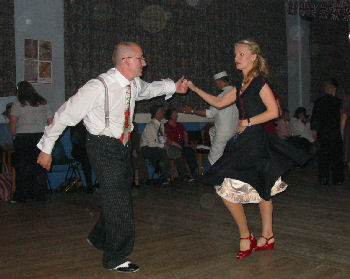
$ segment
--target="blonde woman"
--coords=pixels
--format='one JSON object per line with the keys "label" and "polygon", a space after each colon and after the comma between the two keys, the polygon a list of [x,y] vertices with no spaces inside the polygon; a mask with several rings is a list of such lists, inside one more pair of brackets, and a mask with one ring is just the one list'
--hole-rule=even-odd
{"label": "blonde woman", "polygon": [[[189,87],[208,103],[218,108],[222,108],[235,102],[239,111],[238,138],[229,142],[222,157],[213,165],[204,178],[204,182],[217,185],[216,190],[238,225],[240,236],[240,250],[236,256],[237,260],[249,256],[251,252],[274,248],[275,240],[272,227],[272,215],[273,207],[271,197],[276,194],[285,190],[287,186],[281,179],[281,175],[294,164],[304,164],[308,158],[306,154],[284,142],[264,129],[264,123],[278,117],[278,106],[271,90],[267,82],[268,68],[260,49],[256,42],[249,40],[241,40],[235,44],[235,62],[237,69],[243,72],[243,81],[238,84],[222,98],[218,98],[203,91],[190,82]],[[257,241],[249,229],[243,207],[244,203],[258,203],[262,220],[262,231],[261,236]]]}

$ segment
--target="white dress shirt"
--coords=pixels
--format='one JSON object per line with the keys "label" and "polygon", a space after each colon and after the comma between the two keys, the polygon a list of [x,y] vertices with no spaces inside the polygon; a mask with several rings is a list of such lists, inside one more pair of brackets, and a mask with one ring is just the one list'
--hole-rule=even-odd
{"label": "white dress shirt", "polygon": [[105,135],[119,139],[123,131],[124,119],[124,111],[126,86],[131,84],[130,119],[133,119],[135,105],[135,101],[147,99],[166,94],[165,100],[169,98],[176,92],[175,82],[169,79],[148,83],[137,77],[130,82],[115,68],[113,68],[100,75],[106,83],[109,91],[109,128],[105,128],[105,112],[104,108],[105,102],[105,88],[101,81],[97,79],[92,79],[79,89],[77,93],[66,101],[55,114],[53,123],[45,128],[44,134],[37,146],[41,150],[46,153],[50,154],[54,146],[55,142],[67,126],[74,126],[82,120],[89,133],[96,135]]}
{"label": "white dress shirt", "polygon": [[157,120],[158,119],[153,118],[146,126],[141,136],[140,147],[146,146],[151,147],[155,147],[164,148],[164,142],[161,141],[158,136],[158,131],[160,127],[163,137],[165,137],[164,130],[164,123]]}
{"label": "white dress shirt", "polygon": [[293,117],[290,122],[291,126],[292,135],[295,136],[300,136],[307,139],[310,143],[314,142],[314,137],[313,139],[312,131],[310,127],[310,121],[306,122],[306,124],[303,123],[300,119]]}
{"label": "white dress shirt", "polygon": [[[208,107],[210,108],[206,110],[206,118],[214,118],[215,132],[216,137],[228,141],[236,133],[238,124],[239,114],[235,103],[231,105],[226,107],[222,109],[218,109],[212,106]],[[218,96],[221,97],[225,95],[229,91],[234,87],[231,86],[226,86]]]}

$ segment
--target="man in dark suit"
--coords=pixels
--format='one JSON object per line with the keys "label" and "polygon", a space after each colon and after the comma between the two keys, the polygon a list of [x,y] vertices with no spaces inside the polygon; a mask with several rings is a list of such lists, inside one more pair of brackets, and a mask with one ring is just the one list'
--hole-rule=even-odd
{"label": "man in dark suit", "polygon": [[319,144],[318,154],[317,155],[319,172],[318,176],[320,184],[326,185],[330,182],[335,185],[343,183],[344,178],[344,174],[342,141],[340,127],[340,119],[342,103],[340,99],[336,97],[337,83],[335,80],[330,80],[325,82],[325,94],[315,101],[311,119],[311,128],[313,131],[314,136],[317,140]]}

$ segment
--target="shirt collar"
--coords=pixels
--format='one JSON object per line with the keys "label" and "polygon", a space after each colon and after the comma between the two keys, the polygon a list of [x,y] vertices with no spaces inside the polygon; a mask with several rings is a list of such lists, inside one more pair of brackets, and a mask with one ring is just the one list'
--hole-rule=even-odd
{"label": "shirt collar", "polygon": [[223,89],[222,87],[222,91],[226,91],[225,90],[232,87],[233,86],[229,85],[227,87],[226,85]]}
{"label": "shirt collar", "polygon": [[164,125],[165,119],[163,119],[160,121],[155,118],[153,118],[152,121],[156,124],[161,126],[163,123]]}
{"label": "shirt collar", "polygon": [[115,71],[115,77],[117,81],[120,85],[122,87],[127,87],[125,86],[130,85],[130,81],[125,77],[116,69],[115,68],[116,73]]}

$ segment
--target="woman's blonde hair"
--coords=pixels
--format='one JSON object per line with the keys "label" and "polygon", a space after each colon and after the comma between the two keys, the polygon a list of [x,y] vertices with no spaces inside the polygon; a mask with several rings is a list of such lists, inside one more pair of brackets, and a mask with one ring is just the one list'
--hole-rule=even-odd
{"label": "woman's blonde hair", "polygon": [[261,74],[265,76],[269,76],[269,71],[267,63],[265,59],[262,55],[262,52],[259,46],[255,41],[247,39],[243,40],[239,40],[235,45],[236,48],[239,45],[247,45],[252,54],[256,54],[257,55],[257,59],[253,62],[253,67],[249,72],[246,79],[248,80]]}

